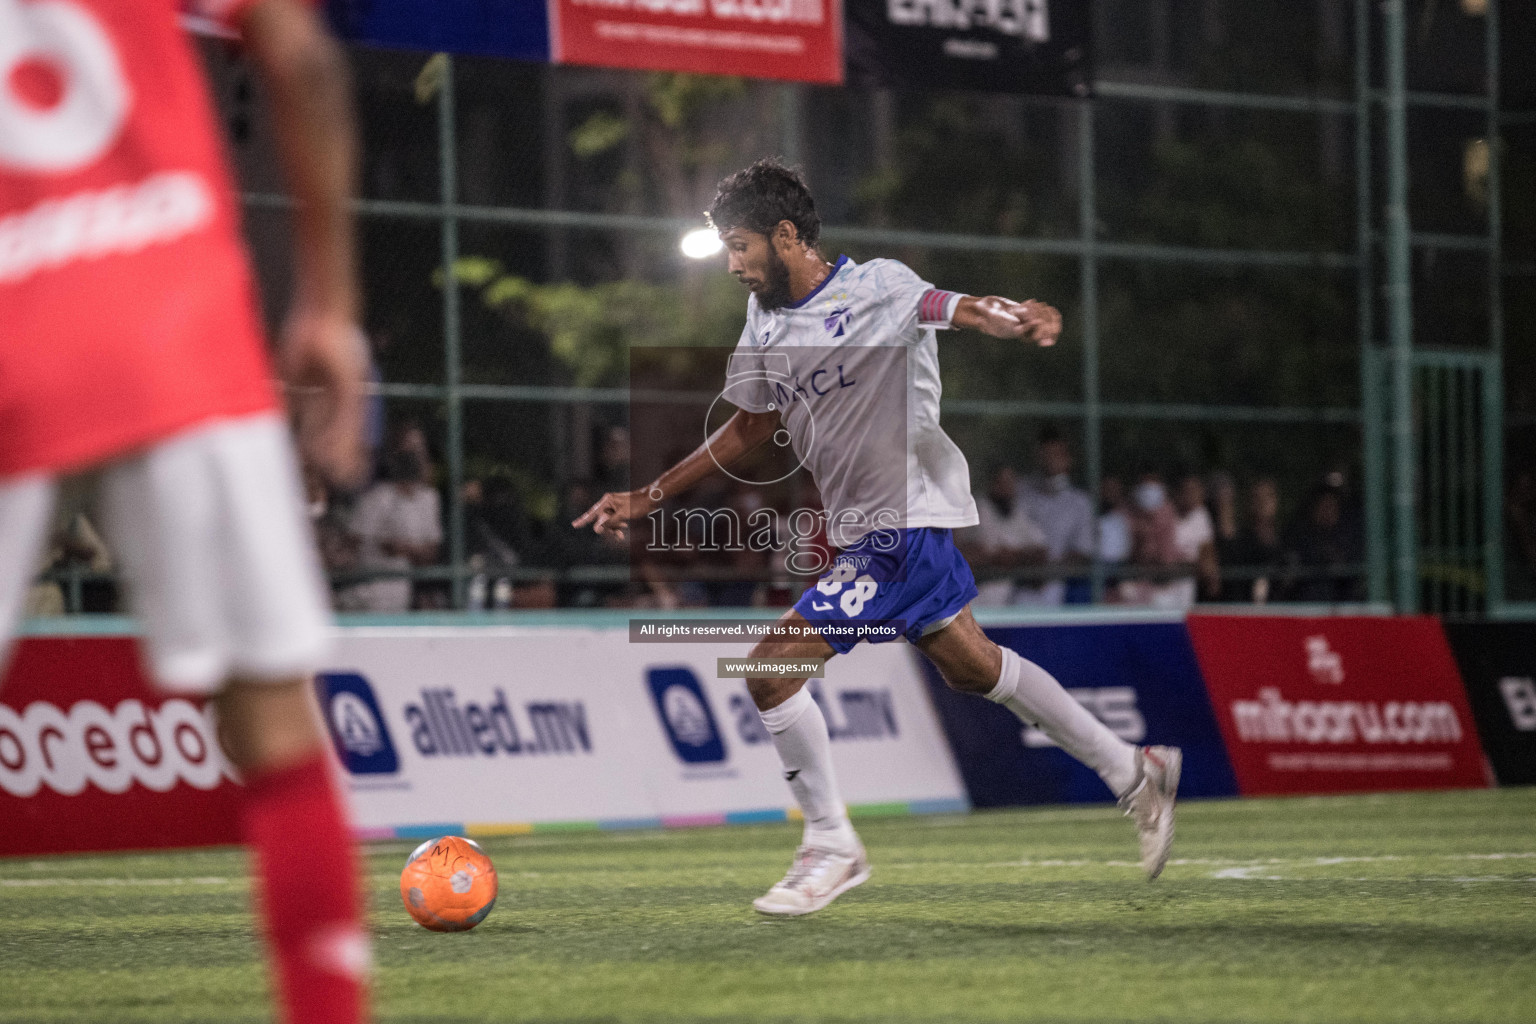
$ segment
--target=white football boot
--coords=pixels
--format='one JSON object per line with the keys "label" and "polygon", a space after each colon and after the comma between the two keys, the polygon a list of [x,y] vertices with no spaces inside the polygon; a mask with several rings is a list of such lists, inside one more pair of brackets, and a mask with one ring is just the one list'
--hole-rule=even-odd
{"label": "white football boot", "polygon": [[784,878],[752,904],[759,913],[772,916],[800,916],[820,910],[844,892],[866,881],[870,876],[870,869],[864,849],[859,845],[852,854],[845,854],[801,845],[796,852],[794,862]]}
{"label": "white football boot", "polygon": [[1136,748],[1134,757],[1139,782],[1119,799],[1119,805],[1126,815],[1134,818],[1139,834],[1141,862],[1149,881],[1156,879],[1162,871],[1168,858],[1174,835],[1175,798],[1181,773],[1182,753],[1179,748],[1166,746],[1145,746]]}

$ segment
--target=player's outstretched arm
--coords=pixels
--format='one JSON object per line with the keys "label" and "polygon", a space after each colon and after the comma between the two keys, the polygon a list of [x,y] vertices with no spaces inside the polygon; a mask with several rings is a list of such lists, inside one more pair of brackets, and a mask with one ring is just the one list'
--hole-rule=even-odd
{"label": "player's outstretched arm", "polygon": [[645,516],[667,498],[684,492],[719,468],[729,467],[768,440],[778,428],[781,418],[778,412],[755,413],[739,410],[697,449],[646,486],[632,491],[606,493],[570,525],[579,529],[591,525],[597,534],[611,533],[622,539],[628,522]]}
{"label": "player's outstretched arm", "polygon": [[359,306],[351,209],[357,148],[346,59],[307,0],[257,0],[244,14],[240,25],[252,59],[268,92],[286,179],[295,199],[296,276],[295,299],[282,333],[281,368],[292,389],[302,454],[331,481],[344,485],[360,482],[366,467],[362,428],[367,365],[364,341],[357,325]]}
{"label": "player's outstretched arm", "polygon": [[963,295],[956,307],[951,325],[958,328],[973,328],[998,338],[1027,338],[1035,341],[1042,347],[1054,346],[1060,334],[1062,319],[1058,310],[1048,304],[1031,299],[1020,302],[997,296],[979,297]]}

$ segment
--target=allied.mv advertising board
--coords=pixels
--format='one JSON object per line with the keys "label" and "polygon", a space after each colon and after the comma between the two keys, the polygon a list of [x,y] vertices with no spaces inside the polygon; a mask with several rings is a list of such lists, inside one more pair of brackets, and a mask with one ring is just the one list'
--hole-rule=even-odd
{"label": "allied.mv advertising board", "polygon": [[[357,821],[364,829],[429,831],[438,826],[524,826],[543,823],[584,823],[609,827],[784,819],[792,800],[773,747],[742,680],[717,678],[718,658],[742,655],[743,645],[630,643],[627,629],[346,630],[339,642],[332,667],[317,680],[321,711],[340,758]],[[927,700],[911,648],[892,646],[856,651],[810,684],[828,722],[836,764],[850,805],[897,805],[914,810],[957,810],[966,806],[959,775]]]}

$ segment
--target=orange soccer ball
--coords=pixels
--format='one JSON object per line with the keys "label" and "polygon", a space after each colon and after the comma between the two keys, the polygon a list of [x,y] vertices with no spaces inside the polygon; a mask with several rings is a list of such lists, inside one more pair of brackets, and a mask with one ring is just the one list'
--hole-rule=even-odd
{"label": "orange soccer ball", "polygon": [[409,857],[400,879],[401,896],[407,910],[415,921],[427,929],[443,932],[465,931],[473,928],[487,916],[495,904],[498,890],[497,874],[490,860],[473,840],[456,836],[442,836],[421,844]]}

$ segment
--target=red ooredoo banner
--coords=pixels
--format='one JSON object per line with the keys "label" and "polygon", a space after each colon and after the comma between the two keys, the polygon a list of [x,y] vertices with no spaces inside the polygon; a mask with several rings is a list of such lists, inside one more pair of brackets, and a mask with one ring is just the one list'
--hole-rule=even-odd
{"label": "red ooredoo banner", "polygon": [[143,676],[134,640],[123,638],[34,638],[19,642],[0,696],[0,855],[193,846],[238,842],[237,784],[217,742],[214,724],[202,702],[157,693]]}
{"label": "red ooredoo banner", "polygon": [[1251,795],[1480,787],[1492,784],[1459,673],[1438,621],[1427,617],[1278,618],[1192,615],[1186,623],[1242,794]]}
{"label": "red ooredoo banner", "polygon": [[556,62],[628,68],[744,76],[838,84],[843,80],[841,0],[556,0],[551,6],[552,55]]}

